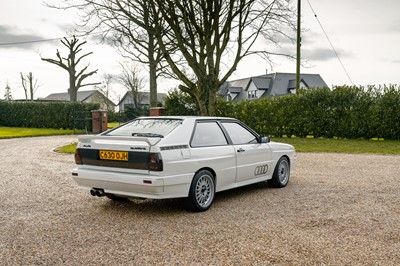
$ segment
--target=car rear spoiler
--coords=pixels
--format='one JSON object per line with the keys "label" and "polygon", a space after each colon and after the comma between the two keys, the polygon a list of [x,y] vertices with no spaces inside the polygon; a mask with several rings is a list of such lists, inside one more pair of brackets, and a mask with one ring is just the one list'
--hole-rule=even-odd
{"label": "car rear spoiler", "polygon": [[150,146],[152,146],[159,142],[162,138],[152,138],[150,139],[145,137],[141,137],[121,136],[112,136],[94,135],[79,135],[77,140],[83,143],[86,143],[93,140],[99,140],[103,141],[110,140],[132,141],[145,142]]}

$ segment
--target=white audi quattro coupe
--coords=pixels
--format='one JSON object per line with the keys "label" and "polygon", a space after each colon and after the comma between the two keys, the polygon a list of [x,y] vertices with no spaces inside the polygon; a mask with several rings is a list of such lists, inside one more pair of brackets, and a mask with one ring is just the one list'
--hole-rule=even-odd
{"label": "white audi quattro coupe", "polygon": [[80,136],[75,155],[75,159],[77,166],[72,172],[72,176],[80,188],[90,191],[91,196],[105,197],[115,200],[132,197],[157,199],[176,198],[186,198],[186,207],[193,211],[206,211],[212,204],[216,192],[226,190],[259,182],[266,181],[273,187],[283,188],[289,183],[290,171],[294,169],[294,159],[295,151],[293,146],[270,141],[269,137],[260,136],[246,125],[236,119],[221,117],[196,117],[161,116],[157,117],[141,117],[99,135],[86,135]]}

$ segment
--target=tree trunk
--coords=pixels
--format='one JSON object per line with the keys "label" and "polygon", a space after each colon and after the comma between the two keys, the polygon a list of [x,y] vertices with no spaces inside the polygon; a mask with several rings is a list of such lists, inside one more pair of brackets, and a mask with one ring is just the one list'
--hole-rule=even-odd
{"label": "tree trunk", "polygon": [[69,87],[68,92],[70,96],[70,101],[73,102],[77,102],[77,90],[74,88],[70,88]]}
{"label": "tree trunk", "polygon": [[33,77],[32,72],[30,72],[28,76],[28,78],[30,89],[30,99],[33,100],[34,96],[34,92]]}
{"label": "tree trunk", "polygon": [[197,93],[195,97],[200,111],[200,115],[210,116],[214,116],[215,114],[216,93],[219,87],[219,83],[218,78],[211,74],[209,74],[206,79],[201,79],[197,82],[196,87],[194,91]]}
{"label": "tree trunk", "polygon": [[150,81],[149,79],[150,93],[150,107],[157,107],[158,102],[157,95],[157,78],[156,67],[155,63],[152,65],[150,65],[150,71],[149,75]]}
{"label": "tree trunk", "polygon": [[24,90],[25,94],[25,99],[28,100],[28,93],[27,95],[28,91],[27,90],[25,77],[23,75],[21,71],[20,73],[22,86]]}
{"label": "tree trunk", "polygon": [[76,81],[74,67],[72,70],[70,66],[69,73],[69,87],[68,91],[70,95],[70,101],[72,102],[76,102],[77,100],[77,90],[75,83],[76,85]]}
{"label": "tree trunk", "polygon": [[153,35],[149,33],[149,45],[148,49],[149,69],[149,76],[150,96],[150,107],[157,107],[157,62],[154,57],[155,49],[155,39]]}

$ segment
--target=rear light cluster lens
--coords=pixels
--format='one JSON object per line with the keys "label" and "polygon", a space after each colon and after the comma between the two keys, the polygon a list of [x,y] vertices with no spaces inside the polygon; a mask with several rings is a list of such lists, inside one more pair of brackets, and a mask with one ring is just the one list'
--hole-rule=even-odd
{"label": "rear light cluster lens", "polygon": [[82,165],[83,164],[81,155],[80,150],[81,149],[76,149],[75,154],[75,163],[78,164]]}
{"label": "rear light cluster lens", "polygon": [[148,169],[151,171],[163,171],[163,164],[162,160],[161,155],[160,153],[151,153],[149,154],[148,163]]}

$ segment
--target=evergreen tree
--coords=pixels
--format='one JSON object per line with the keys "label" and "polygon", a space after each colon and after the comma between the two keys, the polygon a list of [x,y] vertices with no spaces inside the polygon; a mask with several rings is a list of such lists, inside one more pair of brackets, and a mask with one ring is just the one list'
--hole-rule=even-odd
{"label": "evergreen tree", "polygon": [[13,98],[11,94],[11,89],[8,83],[7,82],[5,89],[4,100],[9,101],[13,100]]}

